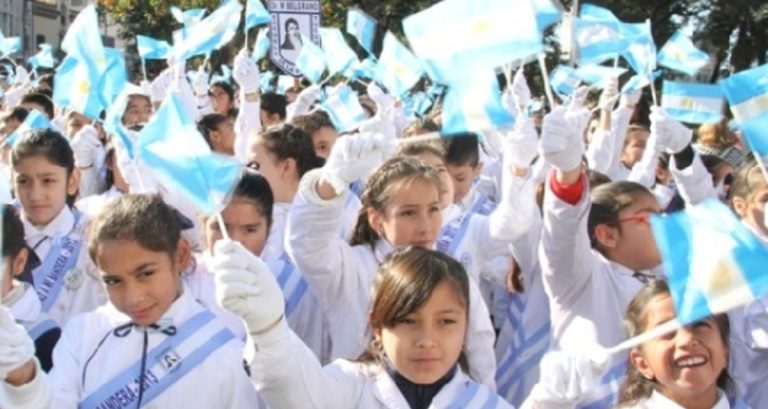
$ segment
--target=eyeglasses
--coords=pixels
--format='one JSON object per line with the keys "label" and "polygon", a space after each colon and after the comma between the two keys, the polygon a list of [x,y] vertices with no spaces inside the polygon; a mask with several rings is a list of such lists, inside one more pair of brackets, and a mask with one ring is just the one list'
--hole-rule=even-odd
{"label": "eyeglasses", "polygon": [[647,211],[642,211],[632,215],[617,219],[619,224],[620,223],[631,221],[648,224],[650,223],[650,216],[655,213]]}

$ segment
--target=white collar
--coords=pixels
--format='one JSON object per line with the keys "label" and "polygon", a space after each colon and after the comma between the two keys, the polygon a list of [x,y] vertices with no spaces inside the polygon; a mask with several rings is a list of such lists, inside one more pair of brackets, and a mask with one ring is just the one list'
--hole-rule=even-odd
{"label": "white collar", "polygon": [[23,322],[33,322],[37,320],[42,310],[41,304],[35,290],[29,285],[25,283],[17,283],[15,288],[11,292],[19,295],[15,297],[5,297],[3,304],[10,308],[13,316],[16,320]]}
{"label": "white collar", "polygon": [[75,220],[74,215],[68,206],[65,205],[64,207],[54,219],[41,229],[35,226],[28,221],[22,211],[22,216],[21,218],[24,225],[27,244],[34,245],[36,241],[44,236],[53,237],[68,235],[74,226]]}
{"label": "white collar", "polygon": [[472,185],[466,195],[456,204],[465,212],[471,210],[476,201],[480,199],[480,195],[474,185]]}
{"label": "white collar", "polygon": [[[656,409],[685,409],[683,406],[673,401],[659,392],[655,390],[654,391],[645,403],[645,407]],[[731,409],[726,395],[722,391],[718,389],[718,399],[714,406],[710,409]]]}
{"label": "white collar", "polygon": [[443,227],[449,224],[456,219],[461,217],[464,213],[460,207],[456,204],[452,204],[445,208],[441,210],[442,216],[442,225]]}

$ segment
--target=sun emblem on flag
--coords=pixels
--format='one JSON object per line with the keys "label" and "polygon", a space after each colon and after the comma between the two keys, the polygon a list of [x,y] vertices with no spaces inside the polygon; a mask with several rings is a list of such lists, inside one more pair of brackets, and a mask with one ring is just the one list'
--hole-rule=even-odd
{"label": "sun emblem on flag", "polygon": [[681,103],[682,107],[687,109],[691,109],[692,108],[694,104],[692,99],[690,98],[684,98]]}
{"label": "sun emblem on flag", "polygon": [[471,31],[476,34],[481,35],[487,35],[491,31],[491,27],[489,22],[484,19],[479,19],[481,20],[474,21],[471,26]]}
{"label": "sun emblem on flag", "polygon": [[394,70],[396,76],[399,77],[403,77],[407,75],[408,71],[404,65],[399,63],[395,65]]}
{"label": "sun emblem on flag", "polygon": [[86,95],[89,93],[90,89],[90,84],[91,83],[86,80],[79,80],[75,85],[75,92],[79,95]]}

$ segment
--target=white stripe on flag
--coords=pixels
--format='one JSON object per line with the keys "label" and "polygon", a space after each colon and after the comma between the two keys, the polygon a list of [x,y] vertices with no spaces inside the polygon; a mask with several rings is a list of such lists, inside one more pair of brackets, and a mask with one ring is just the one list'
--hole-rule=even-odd
{"label": "white stripe on flag", "polygon": [[722,113],[723,104],[723,100],[720,98],[692,97],[690,96],[663,94],[662,106],[666,108],[684,109],[686,110],[698,112],[710,112],[718,114]]}
{"label": "white stripe on flag", "polygon": [[730,107],[735,119],[740,122],[743,122],[758,116],[768,110],[768,93],[764,93],[745,101]]}

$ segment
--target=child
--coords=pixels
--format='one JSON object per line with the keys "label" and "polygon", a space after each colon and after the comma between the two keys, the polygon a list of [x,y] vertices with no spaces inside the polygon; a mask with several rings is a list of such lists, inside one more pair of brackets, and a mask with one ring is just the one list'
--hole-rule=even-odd
{"label": "child", "polygon": [[202,117],[198,123],[198,129],[208,145],[209,145],[212,151],[225,155],[234,155],[234,151],[235,135],[233,119],[218,113],[211,113]]}
{"label": "child", "polygon": [[[725,409],[745,406],[733,405],[728,401],[740,402],[734,395],[733,384],[728,372],[730,326],[726,315],[717,315],[706,318],[654,339],[632,349],[629,354],[627,377],[621,389],[621,396],[618,407],[627,409],[678,408]],[[606,351],[592,347],[575,353],[569,352],[559,352],[548,355],[542,363],[542,371],[548,374],[535,388],[523,407],[542,409],[554,408],[561,409],[576,407],[581,395],[585,395],[599,382],[601,369],[608,361]],[[633,337],[675,318],[675,312],[668,284],[661,280],[651,280],[638,291],[629,304],[624,321],[628,337]]]}
{"label": "child", "polygon": [[[577,349],[586,344],[598,344],[606,348],[617,344],[624,338],[621,327],[622,315],[630,300],[646,280],[657,275],[661,260],[648,221],[648,215],[661,211],[654,196],[646,187],[632,182],[615,182],[595,189],[590,200],[588,187],[581,166],[583,116],[580,108],[572,104],[567,108],[557,108],[545,118],[542,137],[543,156],[555,169],[547,183],[544,207],[544,226],[540,250],[543,279],[550,301],[554,349]],[[715,196],[711,180],[690,146],[692,132],[659,109],[652,114],[652,128],[660,148],[673,154],[671,168],[681,194],[690,204]],[[602,383],[580,402],[586,407],[606,407],[616,402],[615,389],[623,374],[626,361],[623,356],[616,355]]]}
{"label": "child", "polygon": [[172,210],[157,196],[126,195],[109,205],[93,222],[88,251],[102,272],[101,276],[109,294],[110,303],[96,311],[78,316],[68,324],[54,352],[54,369],[49,376],[56,408],[95,407],[141,407],[145,405],[160,407],[208,407],[251,408],[258,407],[257,397],[242,366],[243,344],[208,310],[182,290],[181,272],[190,255],[189,246],[181,237],[178,222]]}
{"label": "child", "polygon": [[4,205],[2,210],[3,228],[2,253],[3,261],[2,268],[4,269],[2,287],[0,291],[0,300],[9,308],[17,323],[23,326],[29,336],[35,342],[35,355],[44,371],[50,371],[52,364],[52,352],[61,334],[60,328],[47,314],[41,311],[41,305],[36,293],[30,284],[18,281],[30,262],[29,258],[30,253],[24,241],[24,227],[14,208],[9,205]]}
{"label": "child", "polygon": [[40,129],[25,132],[12,150],[11,159],[14,189],[21,206],[21,218],[24,224],[27,244],[41,261],[41,265],[32,272],[33,284],[42,304],[42,311],[47,313],[62,327],[74,314],[90,311],[105,303],[104,290],[97,278],[97,270],[83,249],[87,234],[85,230],[86,218],[81,212],[70,206],[79,185],[79,172],[75,168],[72,150],[67,139],[57,132],[49,129]]}
{"label": "child", "polygon": [[[350,194],[348,186],[362,175],[366,175],[385,157],[386,143],[372,134],[344,135],[336,143],[329,159],[322,169],[309,172],[303,178],[289,215],[286,249],[293,260],[328,313],[334,357],[355,358],[364,350],[364,333],[370,300],[368,291],[378,266],[387,254],[399,247],[414,245],[430,248],[434,247],[442,222],[440,203],[443,186],[437,173],[431,166],[410,158],[393,158],[381,165],[369,178],[362,199],[363,204],[351,241],[347,242],[338,237],[337,230],[343,218],[344,204]],[[471,282],[470,315],[467,348],[470,366],[470,376],[492,386],[495,361],[492,352],[494,336],[488,313],[475,282]]]}
{"label": "child", "polygon": [[[290,327],[315,354],[323,363],[330,359],[330,338],[326,316],[308,286],[307,282],[291,262],[282,247],[283,231],[285,227],[285,213],[277,224],[272,216],[277,212],[276,206],[280,206],[287,209],[286,205],[274,203],[271,187],[263,176],[250,169],[245,171],[228,204],[221,212],[229,237],[233,240],[239,242],[255,256],[263,258],[277,279],[283,292],[286,304],[285,314]],[[223,238],[220,227],[215,217],[209,217],[204,223],[208,255],[214,255],[215,243]],[[216,303],[213,287],[213,277],[206,273],[208,285],[202,285],[211,290],[192,291],[196,293],[205,292],[202,298],[206,304]],[[210,258],[206,257],[203,261],[210,265]],[[273,237],[279,237],[278,243]]]}
{"label": "child", "polygon": [[102,208],[112,201],[129,192],[130,188],[118,164],[117,153],[114,147],[108,147],[105,158],[106,176],[105,178],[107,190],[100,194],[91,196],[78,200],[75,207],[90,217],[96,216]]}
{"label": "child", "polygon": [[444,254],[413,245],[395,251],[384,259],[376,274],[369,313],[368,348],[357,360],[337,360],[324,368],[292,334],[282,319],[281,310],[273,309],[255,314],[251,312],[254,305],[273,305],[280,292],[266,267],[240,246],[222,242],[216,264],[216,272],[220,277],[224,304],[244,318],[258,348],[252,367],[254,380],[271,409],[308,407],[337,408],[468,408],[472,407],[507,408],[512,407],[497,396],[494,391],[469,379],[465,373],[463,350],[468,326],[470,297],[469,292],[470,280],[459,263]]}
{"label": "child", "polygon": [[151,101],[147,95],[141,94],[129,94],[125,110],[122,117],[122,123],[128,130],[139,131],[148,123],[153,112]]}

